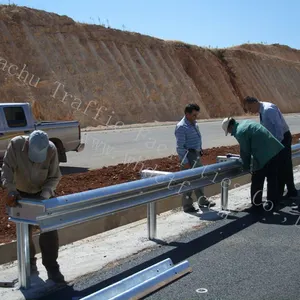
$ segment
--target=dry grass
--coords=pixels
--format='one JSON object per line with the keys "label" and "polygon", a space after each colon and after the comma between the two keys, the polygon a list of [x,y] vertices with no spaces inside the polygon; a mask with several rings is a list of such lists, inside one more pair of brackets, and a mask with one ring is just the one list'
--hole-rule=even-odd
{"label": "dry grass", "polygon": [[194,47],[198,47],[196,46],[191,44],[185,43],[181,41],[173,40],[165,40],[165,43],[171,44],[173,46],[177,48],[183,48],[190,49]]}

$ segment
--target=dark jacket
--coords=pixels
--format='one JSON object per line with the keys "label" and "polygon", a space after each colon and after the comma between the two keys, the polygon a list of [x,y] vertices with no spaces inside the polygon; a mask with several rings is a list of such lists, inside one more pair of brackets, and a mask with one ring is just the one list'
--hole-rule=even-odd
{"label": "dark jacket", "polygon": [[231,135],[232,135],[236,138],[240,145],[240,155],[245,169],[248,170],[250,169],[251,159],[251,155],[253,158],[253,162],[252,171],[256,171],[263,168],[266,164],[269,161],[281,151],[284,147],[264,126],[254,121],[250,120],[245,120],[240,122],[236,122]]}

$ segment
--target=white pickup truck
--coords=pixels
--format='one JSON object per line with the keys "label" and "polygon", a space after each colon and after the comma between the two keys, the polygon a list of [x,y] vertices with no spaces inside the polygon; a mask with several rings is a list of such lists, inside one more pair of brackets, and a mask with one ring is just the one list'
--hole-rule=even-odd
{"label": "white pickup truck", "polygon": [[66,152],[71,151],[81,152],[84,148],[85,144],[81,142],[81,132],[80,123],[77,121],[64,121],[48,122],[50,121],[37,122],[34,117],[30,103],[0,103],[0,162],[2,165],[3,158],[8,145],[12,138],[19,135],[28,135],[35,130],[43,130],[48,134],[49,138],[56,146],[58,150],[59,158],[59,162],[67,162]]}

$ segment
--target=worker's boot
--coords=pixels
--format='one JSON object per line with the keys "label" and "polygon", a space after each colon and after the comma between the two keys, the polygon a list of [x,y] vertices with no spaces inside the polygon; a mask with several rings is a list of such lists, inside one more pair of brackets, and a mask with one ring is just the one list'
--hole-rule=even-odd
{"label": "worker's boot", "polygon": [[62,274],[59,269],[54,269],[56,270],[47,270],[48,278],[49,279],[55,282],[56,283],[66,283],[66,282],[63,275]]}
{"label": "worker's boot", "polygon": [[65,283],[64,276],[61,274],[59,265],[57,262],[59,245],[58,234],[57,230],[46,232],[40,234],[40,236],[39,240],[42,256],[42,262],[46,269],[47,270],[48,278],[56,283]]}
{"label": "worker's boot", "polygon": [[37,268],[36,262],[36,258],[31,258],[30,263],[30,274],[33,275],[38,275],[39,273],[38,269]]}
{"label": "worker's boot", "polygon": [[289,190],[284,197],[286,199],[293,199],[298,197],[298,192],[295,188],[294,190],[289,191],[291,190]]}

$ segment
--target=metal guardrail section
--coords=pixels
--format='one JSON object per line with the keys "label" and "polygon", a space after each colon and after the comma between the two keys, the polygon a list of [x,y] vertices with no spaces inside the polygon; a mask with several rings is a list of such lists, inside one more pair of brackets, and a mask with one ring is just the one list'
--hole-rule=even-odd
{"label": "metal guardrail section", "polygon": [[[31,199],[23,199],[18,202],[21,207],[8,208],[9,220],[17,224],[18,263],[19,283],[20,288],[29,289],[30,283],[29,247],[28,224],[33,224],[39,226],[42,232],[54,230],[100,218],[117,212],[153,202],[172,196],[186,192],[202,186],[206,186],[221,181],[229,176],[234,177],[241,175],[241,164],[236,161],[230,161],[177,172],[165,175],[142,179],[126,183],[116,185],[49,199],[41,201],[34,201]],[[156,234],[156,227],[154,232],[152,229],[151,235]],[[151,214],[156,213],[152,209]],[[157,224],[152,220],[152,224]]]}
{"label": "metal guardrail section", "polygon": [[105,288],[90,295],[80,299],[81,300],[127,300],[140,299],[160,288],[179,278],[192,271],[191,267],[189,265],[188,261],[184,261],[174,266],[172,260],[169,258],[163,261],[162,261],[120,281]]}
{"label": "metal guardrail section", "polygon": [[235,160],[230,162],[218,163],[198,168],[181,171],[159,176],[134,181],[73,194],[40,201],[33,201],[30,199],[24,199],[19,201],[20,207],[9,208],[9,213],[11,221],[38,225],[43,232],[58,229],[96,219],[116,212],[152,202],[189,191],[201,186],[206,186],[214,183],[221,182],[224,178],[231,177],[241,176],[241,164]]}
{"label": "metal guardrail section", "polygon": [[[141,175],[147,178],[130,182],[54,198],[41,201],[34,201],[31,199],[24,199],[19,201],[21,207],[9,208],[7,211],[10,217],[10,221],[16,222],[17,226],[17,232],[19,283],[20,287],[25,289],[30,288],[29,249],[28,224],[33,224],[39,226],[42,232],[58,229],[96,219],[124,210],[147,204],[148,206],[148,235],[150,239],[156,236],[156,210],[155,201],[203,187],[216,183],[221,182],[225,179],[239,177],[247,173],[242,171],[242,163],[235,159],[229,159],[225,161],[197,168],[171,173],[160,173],[156,171],[154,175],[148,176],[150,171],[144,170]],[[292,145],[293,158],[300,157],[300,144]],[[222,185],[224,197],[228,197],[228,189]]]}
{"label": "metal guardrail section", "polygon": [[[249,172],[243,172],[240,170],[238,174],[234,174],[229,170],[221,173],[221,174],[217,173],[213,179],[210,184],[222,182],[221,187],[221,210],[227,210],[228,200],[229,178],[231,179],[235,177],[239,177],[248,173]],[[156,238],[157,226],[156,202],[151,202],[147,204],[147,215],[148,237],[150,240]],[[142,178],[147,178],[159,176],[172,174],[172,172],[167,172],[152,170],[144,170],[140,173]],[[228,158],[227,156],[217,157],[217,163],[233,161],[240,164],[237,157],[233,158],[233,157]],[[203,184],[197,187],[204,187],[205,185]]]}
{"label": "metal guardrail section", "polygon": [[[236,177],[239,177],[248,174],[249,172],[240,171],[237,176],[232,174],[230,169],[223,168],[223,170],[218,178],[215,177],[212,183],[222,182],[221,187],[221,210],[226,211],[228,206],[228,196],[229,190],[230,180]],[[156,236],[157,228],[157,224],[156,217],[157,219],[156,208],[156,202],[151,202],[147,204],[147,214],[148,238],[153,240]],[[239,159],[239,155],[233,154],[230,156],[219,156],[215,159],[217,160],[217,165],[219,164],[230,166],[240,164]],[[171,172],[158,171],[154,170],[143,170],[141,173],[142,178],[149,178],[153,177],[170,176]],[[300,158],[300,143],[298,144],[292,145],[292,159]],[[203,187],[206,185],[202,184],[197,187]]]}
{"label": "metal guardrail section", "polygon": [[300,140],[299,138],[299,143],[294,145],[292,145],[292,153],[293,159],[296,158],[300,158]]}

